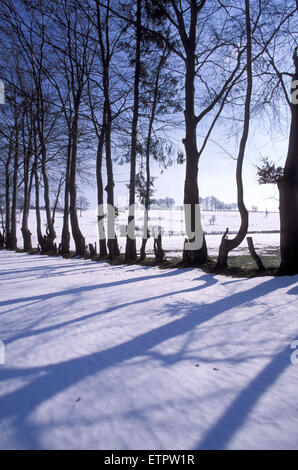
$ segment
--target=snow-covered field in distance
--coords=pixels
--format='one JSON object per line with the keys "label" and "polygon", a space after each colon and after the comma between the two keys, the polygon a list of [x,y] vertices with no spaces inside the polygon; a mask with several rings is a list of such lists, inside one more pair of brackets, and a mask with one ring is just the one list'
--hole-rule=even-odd
{"label": "snow-covered field in distance", "polygon": [[298,449],[298,365],[291,362],[293,341],[298,339],[297,307],[298,277],[259,277],[251,279],[238,279],[205,273],[198,269],[168,269],[134,266],[112,266],[107,263],[0,251],[0,338],[5,344],[5,364],[0,365],[0,449]]}
{"label": "snow-covered field in distance", "polygon": [[[177,251],[181,251],[183,247],[184,236],[184,215],[182,210],[150,210],[150,227],[162,227],[164,233],[163,238],[163,248],[171,252],[166,256],[177,255]],[[266,255],[266,248],[277,248],[279,245],[279,213],[270,213],[266,216],[265,212],[249,212],[249,230],[252,234],[255,246],[262,254]],[[219,212],[203,211],[201,212],[203,228],[206,234],[207,243],[210,255],[217,255],[218,248],[222,235],[228,226],[232,237],[234,232],[238,230],[240,223],[239,212],[230,211]],[[97,219],[97,214],[96,210],[88,210],[82,212],[82,216],[78,218],[81,230],[86,240],[86,244],[97,242],[98,238]],[[119,215],[116,220],[116,230],[121,251],[125,251],[125,233],[127,222],[127,211],[119,211]],[[140,229],[137,233],[137,248],[140,249],[144,214],[142,210],[136,210],[136,227]],[[29,227],[32,233],[33,246],[37,246],[36,227],[35,211],[31,208],[29,219]],[[56,223],[57,241],[60,242],[61,235],[63,216],[62,212],[56,212]],[[244,240],[240,247],[230,254],[247,254],[247,242]],[[147,247],[149,253],[153,253],[153,238],[151,237],[148,242]],[[18,232],[18,242],[20,247],[22,247],[22,235],[19,227]],[[45,211],[41,211],[44,232],[45,230]],[[71,237],[71,248],[74,249],[74,244]],[[212,216],[216,219],[211,223]],[[19,222],[21,217],[19,214]]]}

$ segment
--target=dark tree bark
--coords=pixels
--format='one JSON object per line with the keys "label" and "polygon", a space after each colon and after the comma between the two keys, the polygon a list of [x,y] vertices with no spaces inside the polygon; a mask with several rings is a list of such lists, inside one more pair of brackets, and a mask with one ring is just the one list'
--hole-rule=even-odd
{"label": "dark tree bark", "polygon": [[67,150],[67,156],[66,169],[64,189],[64,204],[63,221],[63,225],[61,239],[60,254],[69,254],[70,248],[70,242],[69,219],[69,173],[70,169],[71,149],[71,140],[69,135]]}
{"label": "dark tree bark", "polygon": [[239,246],[246,236],[248,228],[248,212],[244,203],[243,192],[242,169],[246,146],[249,132],[250,116],[250,111],[253,81],[252,74],[252,46],[250,8],[250,0],[245,0],[246,33],[247,39],[247,48],[246,52],[247,56],[246,62],[247,78],[246,101],[245,99],[244,121],[243,130],[238,153],[236,172],[237,194],[237,201],[241,219],[239,231],[233,239],[227,239],[228,228],[222,239],[221,244],[220,244],[218,257],[215,269],[219,271],[225,269],[227,266],[227,261],[229,252]]}
{"label": "dark tree bark", "polygon": [[[24,251],[28,251],[32,250],[32,242],[31,237],[32,233],[29,229],[28,221],[29,217],[30,205],[31,188],[32,188],[33,171],[30,172],[30,162],[32,155],[32,122],[29,130],[29,121],[28,116],[24,116],[22,125],[23,139],[23,177],[24,197],[23,210],[21,230],[23,238],[23,245]],[[28,136],[28,141],[26,145],[25,132],[25,123],[27,124]],[[31,116],[32,119],[32,113]]]}
{"label": "dark tree bark", "polygon": [[55,219],[58,205],[61,192],[62,186],[63,188],[64,180],[64,176],[61,176],[59,182],[57,190],[55,197],[55,199],[52,214],[53,226],[55,223]]}
{"label": "dark tree bark", "polygon": [[105,233],[104,224],[104,192],[102,176],[102,170],[103,150],[105,137],[105,133],[104,129],[105,123],[103,120],[103,127],[98,139],[97,154],[96,167],[97,189],[97,193],[98,213],[97,217],[99,233],[99,253],[100,257],[105,257],[107,254],[107,249]]}
{"label": "dark tree bark", "polygon": [[257,266],[259,271],[261,272],[265,271],[265,268],[263,263],[259,255],[257,254],[255,249],[254,246],[252,237],[247,237],[248,248],[251,256],[252,258],[255,262]]}
{"label": "dark tree bark", "polygon": [[8,250],[10,245],[11,229],[11,220],[10,187],[10,164],[12,156],[12,140],[13,132],[10,137],[8,155],[5,166],[5,205],[6,209],[5,220],[5,246]]}
{"label": "dark tree bark", "polygon": [[[54,243],[56,236],[51,212],[50,189],[49,180],[47,170],[47,144],[45,134],[45,120],[46,116],[45,111],[45,104],[43,88],[43,54],[42,51],[39,59],[38,68],[34,75],[37,94],[37,130],[40,147],[41,161],[41,173],[43,181],[43,185],[44,191],[43,190],[47,224],[46,233],[43,238],[44,240],[44,245],[41,251],[55,251],[55,247]],[[43,46],[41,46],[41,51],[43,50]]]}
{"label": "dark tree bark", "polygon": [[[73,237],[75,244],[76,254],[80,256],[84,256],[86,249],[85,243],[85,239],[82,234],[79,225],[78,221],[77,208],[77,200],[76,177],[77,149],[78,129],[79,109],[75,109],[72,130],[72,141],[71,156],[69,176],[69,185],[70,203],[70,207],[69,211]],[[80,96],[76,97],[78,104],[80,101]]]}
{"label": "dark tree bark", "polygon": [[[184,204],[190,205],[191,210],[190,217],[190,226],[192,233],[196,233],[196,226],[198,222],[196,219],[196,206],[199,202],[198,175],[199,152],[197,147],[196,134],[198,119],[195,113],[195,79],[196,57],[196,36],[198,16],[199,11],[204,5],[205,1],[200,2],[198,7],[196,0],[191,0],[191,22],[188,36],[187,36],[184,23],[179,22],[179,15],[177,11],[177,17],[179,28],[179,32],[184,48],[186,56],[185,87],[185,109],[184,113],[185,119],[185,128],[186,132],[183,141],[185,147],[186,161],[186,167],[184,191]],[[201,249],[188,250],[188,258],[191,264],[200,265],[204,263],[208,260],[207,248],[204,237]],[[196,242],[195,237],[190,242]]]}
{"label": "dark tree bark", "polygon": [[137,142],[137,130],[139,114],[139,89],[141,65],[141,39],[142,35],[141,14],[141,0],[137,0],[136,36],[135,63],[134,88],[134,98],[133,113],[131,135],[130,167],[129,201],[129,208],[128,223],[131,227],[130,234],[132,236],[127,236],[125,256],[126,261],[131,260],[136,260],[137,256],[136,249],[136,245],[134,225],[135,221],[135,212],[134,208],[135,202],[135,190],[136,168]]}
{"label": "dark tree bark", "polygon": [[24,251],[30,251],[32,248],[32,243],[31,236],[32,234],[29,228],[28,222],[30,205],[30,191],[31,193],[28,183],[28,178],[27,174],[24,180],[24,203],[21,229],[23,237]]}
{"label": "dark tree bark", "polygon": [[[105,141],[106,119],[106,108],[103,106],[101,126],[98,122],[95,113],[96,106],[94,105],[93,98],[90,92],[90,87],[88,86],[91,117],[98,140],[97,145],[96,168],[97,192],[97,218],[99,238],[99,257],[107,257],[107,247],[105,230],[104,219],[104,190],[102,172],[104,147]],[[101,40],[101,51],[103,55],[102,59],[105,63],[104,48],[102,38],[102,33],[100,28],[99,37]],[[98,10],[97,17],[97,27],[100,27],[100,14]],[[96,6],[99,10],[99,5]]]}
{"label": "dark tree bark", "polygon": [[14,166],[13,175],[12,192],[11,215],[11,230],[9,238],[9,250],[17,250],[17,239],[16,230],[17,226],[16,213],[17,200],[18,186],[18,176],[19,154],[19,131],[16,127],[15,147],[14,156]]}
{"label": "dark tree bark", "polygon": [[[109,220],[112,215],[108,212],[111,210],[115,210],[114,193],[114,185],[113,168],[111,150],[111,131],[112,119],[110,103],[109,99],[107,99],[105,104],[106,108],[106,118],[105,141],[106,162],[107,176],[107,184],[106,188],[107,196],[108,211],[107,216]],[[120,251],[118,245],[117,237],[113,238],[110,238],[108,233],[108,239],[107,244],[108,246],[109,256],[112,260],[115,257],[120,255]]]}
{"label": "dark tree bark", "polygon": [[42,143],[42,152],[41,169],[42,179],[43,177],[44,195],[45,209],[46,213],[47,227],[46,235],[47,239],[47,251],[51,251],[54,250],[54,241],[56,237],[56,231],[55,233],[52,217],[51,210],[50,193],[49,180],[47,172],[46,155],[46,148]]}
{"label": "dark tree bark", "polygon": [[35,206],[36,220],[37,234],[38,244],[41,250],[41,251],[45,251],[44,248],[44,240],[42,234],[41,224],[40,203],[40,194],[39,196],[40,189],[38,171],[37,166],[36,164],[34,169],[35,181]]}
{"label": "dark tree bark", "polygon": [[5,245],[5,240],[4,236],[0,231],[0,250],[4,249]]}
{"label": "dark tree bark", "polygon": [[33,136],[34,148],[34,152],[35,156],[34,158],[33,169],[35,188],[35,207],[36,223],[37,237],[38,241],[38,245],[41,251],[43,251],[43,242],[44,240],[42,234],[41,222],[40,205],[40,187],[38,170],[39,154],[38,152],[37,135],[35,131]]}
{"label": "dark tree bark", "polygon": [[155,259],[157,263],[161,263],[165,258],[165,254],[163,249],[162,248],[162,238],[161,233],[159,233],[157,238],[154,241],[154,247]]}
{"label": "dark tree bark", "polygon": [[[189,204],[191,207],[191,231],[195,232],[196,221],[195,218],[195,207],[199,202],[198,179],[198,165],[199,157],[196,139],[196,132],[197,122],[194,107],[195,85],[194,87],[195,73],[195,42],[192,42],[190,46],[186,47],[187,62],[186,63],[185,90],[185,120],[186,134],[183,142],[185,147],[186,157],[186,169],[184,189],[184,204]],[[191,261],[198,264],[204,263],[207,258],[207,253],[204,253],[200,250],[192,250],[190,254],[191,256]]]}
{"label": "dark tree bark", "polygon": [[288,152],[285,164],[283,176],[279,179],[278,184],[280,203],[280,243],[281,261],[278,273],[279,275],[288,274],[290,275],[298,273],[298,114],[297,91],[298,69],[298,48],[296,48],[293,55],[295,70],[292,79],[291,121]]}
{"label": "dark tree bark", "polygon": [[[114,194],[114,186],[113,165],[111,148],[112,118],[111,102],[110,97],[110,64],[112,56],[111,50],[114,46],[110,46],[110,2],[108,1],[106,7],[106,12],[103,24],[102,25],[101,9],[98,1],[96,5],[97,25],[97,31],[100,49],[103,75],[102,82],[104,97],[104,104],[102,130],[104,133],[99,136],[98,148],[97,167],[98,201],[102,201],[101,209],[103,206],[102,179],[101,169],[102,165],[102,153],[103,151],[102,140],[104,136],[107,178],[107,184],[105,188],[107,195],[107,200],[108,208],[107,213],[108,225],[115,233],[114,214],[115,209]],[[108,233],[107,245],[109,253],[109,258],[112,259],[120,254],[117,238]],[[106,256],[106,239],[99,240],[100,246],[100,252],[102,256]],[[103,209],[99,221],[103,230]]]}

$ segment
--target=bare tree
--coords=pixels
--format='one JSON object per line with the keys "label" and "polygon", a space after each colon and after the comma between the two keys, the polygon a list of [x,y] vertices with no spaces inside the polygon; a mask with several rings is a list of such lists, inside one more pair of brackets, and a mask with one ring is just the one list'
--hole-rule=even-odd
{"label": "bare tree", "polygon": [[70,215],[71,226],[77,255],[85,255],[85,239],[80,229],[77,214],[77,182],[78,141],[80,133],[79,124],[86,86],[93,64],[96,49],[90,47],[90,41],[92,26],[80,13],[77,1],[68,2],[64,0],[54,12],[50,12],[52,18],[52,22],[58,33],[58,37],[63,37],[63,43],[61,48],[61,43],[48,32],[47,40],[51,45],[62,68],[60,78],[55,73],[48,74],[48,78],[56,90],[60,102],[61,110],[65,118],[68,135],[64,200],[64,219],[62,237],[61,251],[65,253],[69,252],[69,239],[68,219]]}
{"label": "bare tree", "polygon": [[245,22],[247,43],[246,52],[246,67],[247,79],[244,115],[243,130],[241,138],[237,160],[236,174],[237,190],[237,201],[241,219],[241,225],[237,234],[232,240],[227,238],[228,228],[222,238],[220,246],[216,267],[217,270],[221,270],[227,267],[227,260],[229,252],[240,244],[246,236],[248,228],[248,212],[244,203],[243,190],[242,171],[245,152],[249,132],[251,100],[253,83],[252,64],[252,34],[250,10],[250,0],[245,0]]}
{"label": "bare tree", "polygon": [[278,185],[280,197],[280,239],[281,261],[278,274],[294,274],[298,273],[298,131],[298,86],[298,49],[297,46],[293,54],[294,68],[294,72],[292,76],[290,110],[291,108],[291,124],[289,140],[288,152],[284,168],[283,176],[278,181]]}
{"label": "bare tree", "polygon": [[137,0],[136,11],[136,19],[135,34],[136,38],[135,51],[135,61],[134,82],[133,95],[134,93],[133,108],[133,112],[131,130],[130,157],[130,171],[129,194],[129,208],[128,223],[130,227],[130,232],[126,239],[125,260],[136,260],[137,253],[136,252],[135,227],[135,192],[136,170],[137,144],[138,121],[139,117],[139,108],[140,104],[139,97],[140,89],[141,61],[141,48],[142,26],[141,22],[142,16],[142,0]]}

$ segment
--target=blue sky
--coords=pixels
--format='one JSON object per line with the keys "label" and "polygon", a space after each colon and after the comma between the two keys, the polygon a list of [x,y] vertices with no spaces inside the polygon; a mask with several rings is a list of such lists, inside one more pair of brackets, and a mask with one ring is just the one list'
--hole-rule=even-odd
{"label": "blue sky", "polygon": [[[286,126],[280,133],[275,132],[271,137],[263,125],[254,123],[251,127],[246,151],[243,172],[244,192],[245,202],[249,211],[254,204],[260,210],[278,211],[278,191],[275,185],[258,185],[255,165],[260,163],[260,159],[267,156],[279,165],[283,165],[286,157],[288,142],[288,130]],[[204,197],[212,195],[227,203],[236,202],[236,189],[235,174],[236,162],[230,158],[216,143],[210,142],[201,157],[199,168],[199,182],[200,196]],[[171,167],[161,173],[161,169],[155,164],[152,168],[152,175],[156,177],[155,186],[155,198],[172,197],[178,205],[183,203],[184,176],[185,166],[174,163]],[[128,196],[127,184],[129,177],[129,165],[115,166],[114,171],[116,201],[125,202]],[[217,141],[233,155],[237,155],[237,145],[224,142],[224,137],[218,132],[212,136],[212,141]],[[96,207],[96,192],[95,187],[84,191],[89,200],[92,208]]]}

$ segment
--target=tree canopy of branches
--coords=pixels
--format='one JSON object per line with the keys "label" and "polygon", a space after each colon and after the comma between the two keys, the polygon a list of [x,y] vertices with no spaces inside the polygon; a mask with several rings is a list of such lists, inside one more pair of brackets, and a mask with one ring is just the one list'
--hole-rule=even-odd
{"label": "tree canopy of branches", "polygon": [[[76,255],[85,256],[86,241],[78,216],[81,186],[92,174],[96,174],[96,191],[98,207],[99,255],[112,259],[121,255],[116,232],[115,173],[120,165],[125,165],[129,207],[127,224],[129,228],[125,250],[125,261],[137,260],[137,248],[135,236],[135,204],[138,197],[144,206],[144,227],[140,258],[144,261],[149,233],[149,213],[156,183],[152,167],[159,164],[164,170],[175,160],[185,165],[184,191],[185,218],[189,212],[183,258],[188,264],[200,266],[209,260],[205,237],[198,229],[201,225],[198,212],[200,161],[216,129],[228,132],[231,128],[238,134],[238,152],[234,158],[236,162],[237,204],[242,223],[234,239],[228,239],[228,229],[223,236],[216,269],[225,269],[229,252],[238,246],[246,235],[249,224],[248,212],[244,203],[245,189],[242,175],[251,121],[269,116],[281,116],[284,109],[290,110],[291,126],[288,153],[284,169],[265,158],[258,168],[259,183],[277,183],[280,191],[282,272],[295,272],[298,268],[298,228],[291,231],[290,227],[298,217],[297,194],[297,104],[293,99],[297,83],[297,46],[295,35],[296,0],[242,0],[236,3],[223,0],[76,0],[49,1],[2,0],[0,7],[0,78],[5,85],[6,102],[0,106],[1,247],[14,250],[18,247],[17,214],[18,199],[22,199],[21,233],[25,252],[32,250],[32,228],[30,224],[30,207],[35,206],[37,244],[42,252],[58,252],[68,256],[73,239]],[[57,235],[55,214],[62,200],[63,222],[61,240]],[[177,129],[184,134],[181,144],[176,139]],[[45,209],[45,228],[40,212]],[[158,252],[164,257],[160,239]],[[210,181],[216,168],[209,175]]]}

